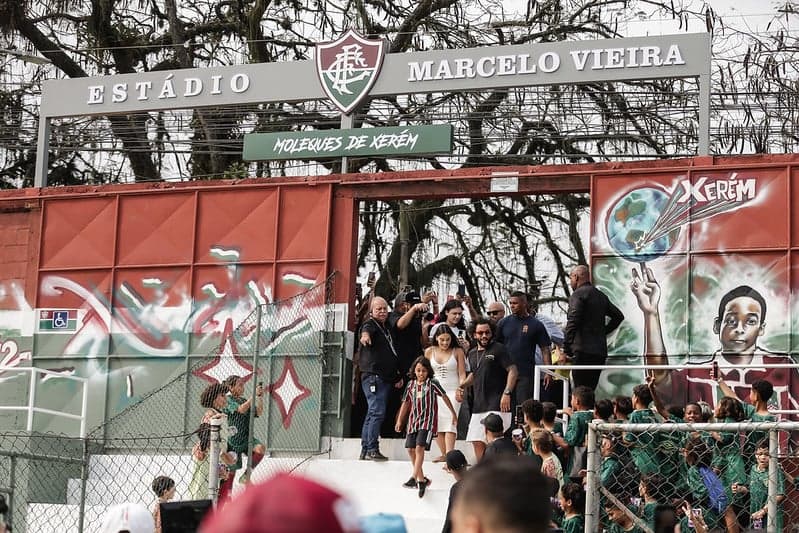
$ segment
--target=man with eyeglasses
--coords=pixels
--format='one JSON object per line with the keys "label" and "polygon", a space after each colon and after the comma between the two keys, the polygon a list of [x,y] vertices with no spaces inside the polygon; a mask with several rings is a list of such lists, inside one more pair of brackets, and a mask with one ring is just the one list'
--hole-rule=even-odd
{"label": "man with eyeglasses", "polygon": [[471,388],[472,412],[465,441],[472,443],[476,459],[480,461],[486,448],[485,430],[481,422],[489,413],[495,413],[502,418],[504,429],[508,429],[512,423],[511,402],[511,395],[516,385],[518,374],[517,368],[503,345],[494,341],[495,324],[487,318],[479,318],[471,323],[476,346],[470,350],[467,357],[471,372],[462,386],[458,388],[457,393],[461,398],[465,388]]}
{"label": "man with eyeglasses", "polygon": [[505,310],[504,305],[500,302],[495,301],[488,305],[486,313],[490,320],[496,323],[500,320],[505,317]]}

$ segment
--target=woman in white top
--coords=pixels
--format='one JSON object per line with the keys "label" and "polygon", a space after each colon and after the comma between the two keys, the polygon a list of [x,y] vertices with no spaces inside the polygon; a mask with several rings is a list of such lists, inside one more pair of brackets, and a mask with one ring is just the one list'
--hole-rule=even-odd
{"label": "woman in white top", "polygon": [[[434,373],[434,377],[446,392],[457,414],[461,402],[456,400],[456,391],[466,379],[465,353],[455,342],[456,336],[447,324],[440,324],[436,331],[433,345],[427,348],[425,352],[425,357],[430,360]],[[454,449],[457,432],[457,427],[452,424],[452,419],[449,415],[449,409],[440,396],[437,400],[438,404],[437,435],[436,440],[441,453],[433,462],[444,462],[446,453]]]}

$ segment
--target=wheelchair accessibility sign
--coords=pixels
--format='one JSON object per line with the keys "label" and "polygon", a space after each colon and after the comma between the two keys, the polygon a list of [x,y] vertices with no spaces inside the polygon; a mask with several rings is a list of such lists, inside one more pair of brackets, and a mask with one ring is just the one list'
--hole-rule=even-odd
{"label": "wheelchair accessibility sign", "polygon": [[78,310],[74,309],[38,309],[39,316],[38,325],[38,331],[52,333],[71,333],[77,331],[78,314]]}

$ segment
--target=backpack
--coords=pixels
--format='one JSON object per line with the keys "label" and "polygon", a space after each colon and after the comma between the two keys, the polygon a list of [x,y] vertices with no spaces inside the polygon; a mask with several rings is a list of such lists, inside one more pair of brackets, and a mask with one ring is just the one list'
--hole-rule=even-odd
{"label": "backpack", "polygon": [[398,514],[378,513],[361,517],[360,522],[361,528],[364,533],[407,533],[405,522],[403,516]]}
{"label": "backpack", "polygon": [[724,513],[729,504],[726,492],[720,479],[711,469],[700,465],[699,470],[704,485],[708,492],[708,498],[711,510],[720,515]]}

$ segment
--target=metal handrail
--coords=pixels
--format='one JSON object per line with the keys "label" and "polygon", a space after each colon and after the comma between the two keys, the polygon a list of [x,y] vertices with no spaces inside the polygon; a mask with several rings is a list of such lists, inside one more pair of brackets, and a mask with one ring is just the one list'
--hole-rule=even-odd
{"label": "metal handrail", "polygon": [[[564,406],[568,406],[569,390],[569,378],[556,373],[557,370],[668,370],[691,368],[712,368],[713,362],[702,363],[655,365],[641,364],[581,365],[542,365],[536,364],[533,369],[533,398],[540,399],[540,387],[543,374],[547,375],[565,382],[563,393]],[[778,369],[783,368],[799,368],[799,363],[780,363],[735,365],[722,361],[718,361],[718,367],[722,369],[743,367],[748,368]],[[792,409],[778,412],[781,413],[795,413]]]}
{"label": "metal handrail", "polygon": [[[80,421],[79,436],[82,438],[86,436],[86,414],[88,407],[88,378],[79,377],[61,374],[61,373],[34,367],[18,367],[0,366],[0,373],[9,372],[30,373],[28,396],[28,401],[27,405],[17,406],[0,406],[0,411],[22,411],[28,413],[27,417],[26,430],[30,432],[33,431],[33,418],[35,413],[49,414],[55,416]],[[49,375],[63,379],[75,381],[81,384],[82,388],[82,398],[81,411],[80,415],[51,409],[36,407],[35,405],[37,381],[36,378],[39,374]]]}

